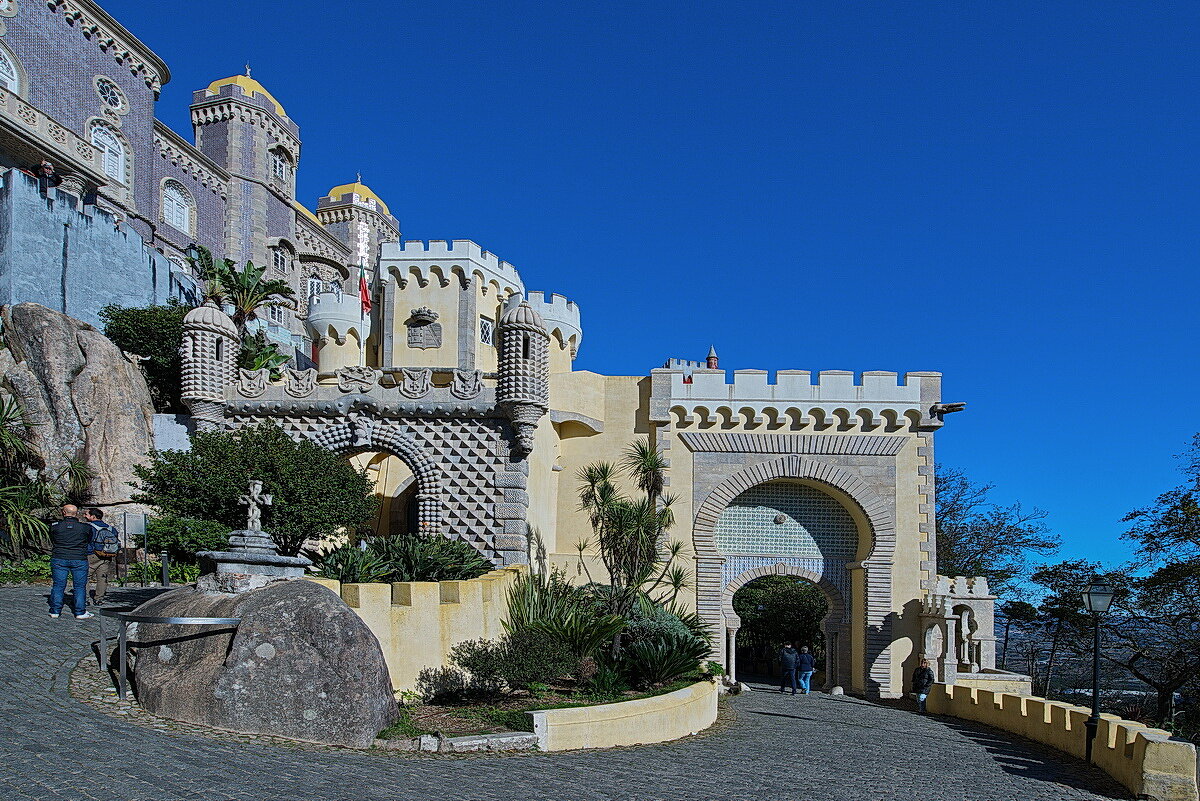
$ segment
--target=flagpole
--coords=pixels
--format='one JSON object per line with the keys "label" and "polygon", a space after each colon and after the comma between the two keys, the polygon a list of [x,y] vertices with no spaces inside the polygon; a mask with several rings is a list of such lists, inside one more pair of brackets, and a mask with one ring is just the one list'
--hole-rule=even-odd
{"label": "flagpole", "polygon": [[[360,303],[359,301],[360,310],[359,345],[360,367],[365,367],[365,336],[364,331],[366,310],[360,293]],[[365,281],[365,265],[360,263],[360,283]]]}

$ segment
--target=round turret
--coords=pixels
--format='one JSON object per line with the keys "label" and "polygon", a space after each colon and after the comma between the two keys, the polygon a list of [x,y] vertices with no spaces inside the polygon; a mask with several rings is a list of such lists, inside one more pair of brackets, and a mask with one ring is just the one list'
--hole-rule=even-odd
{"label": "round turret", "polygon": [[498,406],[512,421],[519,450],[525,453],[532,451],[538,421],[548,411],[549,379],[549,336],[541,316],[524,300],[510,306],[501,316],[498,330],[500,358],[497,397]]}
{"label": "round turret", "polygon": [[211,300],[187,313],[182,324],[182,341],[180,350],[182,361],[182,399],[192,413],[199,431],[221,427],[225,387],[235,379],[238,342],[238,331],[232,320]]}

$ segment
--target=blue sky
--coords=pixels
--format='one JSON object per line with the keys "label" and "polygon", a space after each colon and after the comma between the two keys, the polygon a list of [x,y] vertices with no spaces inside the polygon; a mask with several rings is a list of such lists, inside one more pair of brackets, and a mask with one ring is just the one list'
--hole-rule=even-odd
{"label": "blue sky", "polygon": [[1178,482],[1174,456],[1197,430],[1196,326],[1200,96],[1195,60],[1200,4],[1139,2],[918,3],[518,2],[359,3],[102,0],[103,6],[167,60],[174,76],[160,99],[159,117],[187,133],[190,91],[250,66],[302,128],[299,194],[307,204],[360,171],[415,239],[471,238],[518,266],[529,288],[562,292],[583,308],[585,337],[577,368],[641,375],[670,356],[702,358],[714,342],[727,368],[941,370],[947,400],[968,402],[937,437],[938,458],[996,486],[996,499],[1043,507],[1066,542],[1062,556],[1122,559],[1120,516]]}

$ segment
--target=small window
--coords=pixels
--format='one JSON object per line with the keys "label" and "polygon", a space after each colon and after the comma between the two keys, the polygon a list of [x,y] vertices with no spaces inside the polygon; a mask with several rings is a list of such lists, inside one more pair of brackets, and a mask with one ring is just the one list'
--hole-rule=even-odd
{"label": "small window", "polygon": [[278,326],[284,326],[286,323],[286,316],[285,307],[281,305],[271,305],[267,307],[267,315],[269,322]]}
{"label": "small window", "polygon": [[272,255],[273,265],[276,271],[282,273],[286,273],[291,263],[291,257],[289,252],[283,247],[273,248]]}
{"label": "small window", "polygon": [[307,293],[310,298],[325,291],[325,284],[319,276],[313,275],[307,280]]}
{"label": "small window", "polygon": [[20,90],[20,85],[19,74],[13,61],[1,48],[0,51],[0,86],[15,94],[19,94]]}
{"label": "small window", "polygon": [[522,345],[522,358],[527,360],[530,359],[530,338],[528,335],[524,335]]}
{"label": "small window", "polygon": [[272,177],[277,181],[285,183],[289,180],[291,172],[291,162],[289,157],[283,149],[277,148],[270,151],[270,169]]}
{"label": "small window", "polygon": [[113,131],[103,124],[96,124],[92,127],[91,136],[91,144],[100,152],[102,168],[107,176],[123,184],[128,184],[126,165],[126,150],[121,140]]}
{"label": "small window", "polygon": [[495,342],[495,326],[494,321],[486,317],[480,317],[479,334],[481,343],[494,346]]}
{"label": "small window", "polygon": [[187,234],[191,234],[191,229],[193,212],[191,196],[181,184],[172,180],[165,183],[163,191],[163,217],[164,221],[179,231]]}

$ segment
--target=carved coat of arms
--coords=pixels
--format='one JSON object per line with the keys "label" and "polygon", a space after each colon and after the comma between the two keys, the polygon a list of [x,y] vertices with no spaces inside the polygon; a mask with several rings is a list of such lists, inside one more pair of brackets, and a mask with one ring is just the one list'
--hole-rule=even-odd
{"label": "carved coat of arms", "polygon": [[378,379],[378,372],[372,368],[363,366],[352,365],[340,369],[335,372],[338,382],[339,389],[343,392],[352,392],[365,393],[375,386]]}
{"label": "carved coat of arms", "polygon": [[453,375],[451,390],[452,396],[465,400],[470,400],[480,395],[483,389],[482,370],[456,370]]}
{"label": "carved coat of arms", "polygon": [[285,390],[289,395],[299,398],[307,397],[315,391],[317,373],[316,369],[298,370],[289,367],[285,372],[286,377]]}
{"label": "carved coat of arms", "polygon": [[255,370],[249,370],[243,369],[239,370],[239,379],[237,383],[237,392],[244,397],[253,398],[261,396],[265,391],[270,379],[270,370],[266,368]]}
{"label": "carved coat of arms", "polygon": [[400,393],[406,397],[414,399],[425,397],[432,389],[432,371],[424,368],[402,368],[402,380],[399,386]]}

